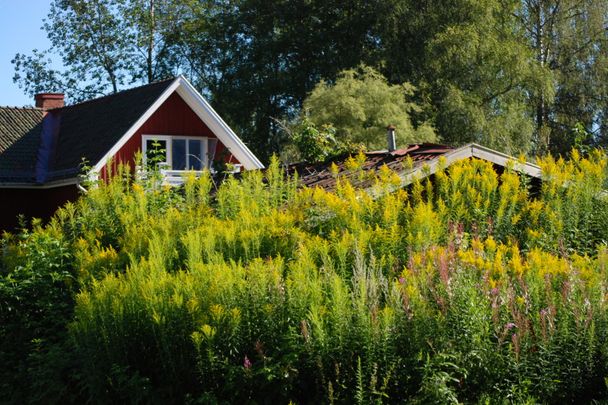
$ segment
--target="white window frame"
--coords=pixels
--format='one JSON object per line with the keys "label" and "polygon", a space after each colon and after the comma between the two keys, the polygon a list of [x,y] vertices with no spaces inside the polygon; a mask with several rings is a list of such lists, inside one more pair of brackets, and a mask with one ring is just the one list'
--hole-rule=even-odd
{"label": "white window frame", "polygon": [[185,140],[186,167],[187,167],[190,159],[189,148],[189,140],[198,140],[202,142],[202,152],[203,160],[202,165],[203,169],[199,171],[206,169],[204,168],[211,169],[208,152],[209,137],[193,136],[171,135],[150,135],[146,134],[142,136],[142,158],[144,167],[146,166],[147,160],[147,141],[166,141],[166,161],[159,163],[165,166],[164,168],[173,171],[185,172],[190,170],[189,169],[183,170],[175,170],[171,167],[173,163],[172,158],[172,140]]}

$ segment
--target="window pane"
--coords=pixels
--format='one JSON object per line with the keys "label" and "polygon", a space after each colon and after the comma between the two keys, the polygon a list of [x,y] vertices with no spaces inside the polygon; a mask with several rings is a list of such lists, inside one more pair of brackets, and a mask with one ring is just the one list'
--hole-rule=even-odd
{"label": "window pane", "polygon": [[167,153],[166,140],[162,140],[146,139],[146,162],[149,167],[157,167],[161,163],[165,163],[167,160]]}
{"label": "window pane", "polygon": [[186,170],[186,141],[183,139],[172,139],[172,170]]}
{"label": "window pane", "polygon": [[203,166],[202,146],[202,142],[199,140],[195,140],[189,139],[189,153],[188,160],[189,164],[188,165],[190,169],[195,170],[202,170]]}
{"label": "window pane", "polygon": [[218,140],[214,138],[210,138],[209,140],[208,138],[208,150],[207,155],[208,161],[207,159],[208,165],[206,166],[211,167],[215,158],[215,154]]}

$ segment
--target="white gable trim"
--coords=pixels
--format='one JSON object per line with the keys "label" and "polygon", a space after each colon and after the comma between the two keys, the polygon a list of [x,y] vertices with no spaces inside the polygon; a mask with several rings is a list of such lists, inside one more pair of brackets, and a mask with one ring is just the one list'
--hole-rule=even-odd
{"label": "white gable trim", "polygon": [[118,152],[138,130],[168,98],[175,90],[179,85],[178,79],[176,79],[147,110],[127,131],[100,160],[100,161],[95,164],[92,171],[98,174],[111,157],[115,156]]}
{"label": "white gable trim", "polygon": [[509,162],[515,162],[513,170],[527,175],[534,178],[541,178],[541,169],[538,165],[527,162],[521,163],[515,158],[511,156],[474,143],[471,143],[448,152],[409,172],[402,176],[404,181],[411,183],[414,179],[413,177],[426,173],[430,175],[435,173],[439,167],[439,161],[441,157],[445,157],[445,163],[444,167],[448,167],[455,162],[469,158],[475,158],[489,162],[506,168]]}
{"label": "white gable trim", "polygon": [[179,76],[173,82],[148,109],[129,129],[119,140],[103,157],[100,161],[95,164],[92,172],[99,173],[111,157],[115,156],[119,151],[131,138],[174,92],[177,92],[187,104],[209,128],[219,140],[235,157],[243,166],[247,170],[265,168],[256,157],[221,118],[208,103],[183,76]]}
{"label": "white gable trim", "polygon": [[387,192],[392,192],[409,185],[415,181],[426,177],[435,174],[440,167],[440,160],[442,156],[445,159],[442,167],[446,168],[458,161],[470,158],[475,158],[489,162],[503,167],[507,166],[508,162],[515,162],[514,170],[532,177],[540,179],[542,172],[539,166],[528,162],[522,163],[518,162],[515,158],[505,154],[477,144],[471,143],[448,152],[440,156],[410,170],[404,173],[399,174],[401,181],[399,186],[391,187],[387,190],[378,191],[374,186],[367,189],[373,197],[379,197]]}
{"label": "white gable trim", "polygon": [[216,112],[198,91],[181,75],[177,80],[181,83],[176,91],[189,106],[217,137],[224,145],[237,159],[243,166],[246,170],[263,169],[264,166],[242,141]]}
{"label": "white gable trim", "polygon": [[506,154],[491,149],[477,144],[470,144],[472,156],[501,166],[506,167],[509,162],[516,162],[515,165],[514,170],[535,178],[541,178],[542,172],[541,168],[535,164],[527,162],[521,163],[515,158]]}

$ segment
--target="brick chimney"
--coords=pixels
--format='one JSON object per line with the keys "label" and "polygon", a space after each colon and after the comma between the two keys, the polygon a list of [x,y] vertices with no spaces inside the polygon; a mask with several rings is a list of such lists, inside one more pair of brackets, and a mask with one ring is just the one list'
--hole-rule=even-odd
{"label": "brick chimney", "polygon": [[45,111],[56,108],[60,108],[64,106],[64,93],[40,93],[35,95],[35,104],[37,108],[40,108]]}

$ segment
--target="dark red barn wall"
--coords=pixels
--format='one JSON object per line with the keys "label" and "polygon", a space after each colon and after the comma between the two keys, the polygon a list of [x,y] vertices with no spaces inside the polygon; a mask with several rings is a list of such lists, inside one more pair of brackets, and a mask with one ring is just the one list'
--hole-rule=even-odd
{"label": "dark red barn wall", "polygon": [[78,189],[73,185],[46,189],[26,189],[0,188],[0,231],[14,231],[18,226],[18,215],[24,215],[28,223],[33,218],[40,218],[47,221],[54,213],[58,207],[62,206],[68,201],[75,201],[79,195]]}
{"label": "dark red barn wall", "polygon": [[[205,124],[177,93],[173,93],[159,108],[136,132],[118,152],[113,158],[113,165],[117,165],[121,163],[128,164],[133,168],[137,152],[142,150],[142,135],[172,135],[195,136],[212,138],[216,138],[212,131]],[[235,163],[239,163],[232,154],[228,153],[224,145],[220,141],[218,143],[215,156],[217,160],[221,156],[225,162]],[[107,178],[107,167],[103,167],[101,174],[103,178]]]}

